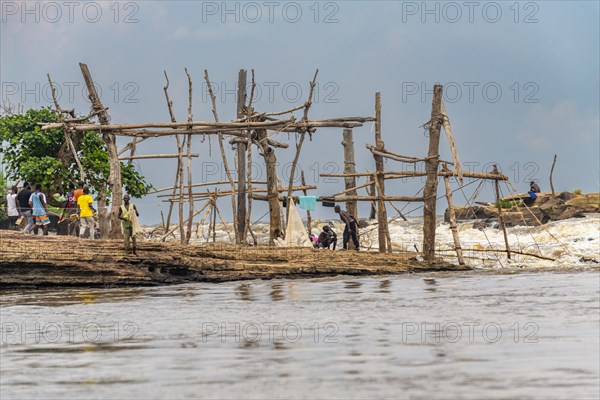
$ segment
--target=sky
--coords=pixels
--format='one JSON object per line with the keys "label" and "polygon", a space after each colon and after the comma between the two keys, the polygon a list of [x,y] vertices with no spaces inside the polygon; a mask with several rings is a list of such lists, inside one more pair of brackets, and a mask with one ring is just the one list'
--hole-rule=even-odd
{"label": "sky", "polygon": [[[170,120],[163,92],[165,70],[170,78],[169,92],[178,121],[187,119],[188,86],[184,68],[189,68],[193,82],[193,119],[212,122],[210,98],[203,80],[206,68],[216,91],[219,120],[235,119],[237,78],[239,69],[255,70],[257,87],[255,108],[260,111],[278,111],[304,104],[315,69],[319,70],[315,95],[309,115],[312,119],[348,116],[374,116],[374,92],[382,92],[382,135],[387,149],[404,155],[425,157],[429,140],[421,127],[430,117],[433,85],[444,84],[444,100],[464,169],[487,172],[496,163],[512,184],[502,186],[503,195],[527,191],[531,180],[537,181],[543,191],[550,191],[549,177],[553,156],[558,155],[553,180],[555,191],[599,192],[600,180],[600,9],[598,1],[481,2],[395,1],[284,1],[242,2],[160,1],[15,2],[1,0],[0,5],[0,93],[3,104],[21,104],[27,109],[53,105],[46,76],[49,72],[59,91],[61,107],[85,115],[90,110],[78,62],[87,63],[113,123],[164,122]],[[321,178],[318,174],[343,172],[342,129],[320,129],[304,144],[298,165],[305,171],[307,183],[319,186],[310,194],[325,195],[345,189],[342,178]],[[201,155],[193,160],[193,179],[195,183],[225,179],[217,141],[194,137],[192,151]],[[156,189],[173,185],[176,160],[141,160],[134,163]],[[357,171],[374,170],[374,159],[364,145],[375,142],[373,123],[354,129]],[[168,210],[163,198],[148,196],[136,200],[144,224],[160,223],[160,210]],[[424,178],[388,181],[385,194],[414,197],[424,185]],[[286,181],[294,154],[296,135],[278,134],[276,139],[290,144],[288,150],[277,149],[279,175]],[[150,139],[139,146],[137,154],[176,153],[175,138]],[[454,194],[458,205],[473,197],[479,181]],[[478,194],[476,201],[493,201],[492,185],[487,183]],[[257,220],[269,210],[263,202],[254,201],[252,219]],[[411,170],[416,167],[389,160],[384,167],[389,170]],[[408,215],[420,215],[420,204],[397,204]],[[452,157],[443,132],[439,156],[448,161]],[[261,156],[255,158],[255,180],[265,179]],[[332,209],[318,206],[313,216],[333,219]],[[229,199],[221,199],[220,207],[226,219],[231,215]],[[227,145],[228,163],[233,164],[231,145]],[[361,217],[369,211],[367,203],[360,205]],[[438,213],[442,213],[446,202],[438,201]],[[118,138],[119,148],[127,143],[126,138]]]}

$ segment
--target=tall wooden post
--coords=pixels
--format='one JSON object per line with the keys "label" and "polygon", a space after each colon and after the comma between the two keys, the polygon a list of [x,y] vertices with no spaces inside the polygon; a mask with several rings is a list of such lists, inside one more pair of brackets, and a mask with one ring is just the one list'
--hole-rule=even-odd
{"label": "tall wooden post", "polygon": [[[122,203],[122,184],[120,164],[118,157],[115,135],[108,131],[102,133],[102,138],[107,148],[109,160],[109,185],[111,185],[111,209],[109,214],[111,223],[109,238],[118,238],[122,237],[121,229],[118,217],[118,211]],[[108,125],[110,121],[107,113],[98,95],[90,72],[86,64],[80,63],[80,67],[88,90],[88,95],[93,109],[97,114],[101,125]],[[106,236],[106,231],[101,233]]]}
{"label": "tall wooden post", "polygon": [[555,195],[555,191],[554,189],[553,182],[552,178],[554,169],[557,159],[557,155],[555,154],[554,156],[552,165],[550,173],[550,179],[549,177],[551,190],[553,196]]}
{"label": "tall wooden post", "polygon": [[[388,235],[387,230],[388,226],[387,215],[384,198],[385,194],[384,180],[385,180],[383,173],[384,171],[383,157],[377,154],[373,154],[375,161],[377,175],[376,177],[377,194],[378,198],[377,205],[378,232],[379,250],[380,254],[391,250],[391,243],[388,243]],[[375,145],[378,150],[384,150],[384,143],[381,137],[381,93],[377,92],[375,95]]]}
{"label": "tall wooden post", "polygon": [[426,183],[424,189],[424,201],[423,250],[425,261],[433,262],[435,255],[436,206],[438,178],[440,133],[442,122],[441,103],[442,105],[442,93],[443,87],[440,85],[435,85],[433,95],[431,117],[429,123],[429,142],[428,157],[426,163]]}
{"label": "tall wooden post", "polygon": [[[450,228],[452,232],[455,249],[458,259],[459,265],[465,265],[462,249],[457,228],[456,217],[455,211],[453,205],[452,197],[452,193],[449,176],[444,175],[443,179],[445,184],[446,194],[450,223]],[[443,164],[441,169],[445,172],[449,172],[446,164]]]}
{"label": "tall wooden post", "polygon": [[[247,194],[246,181],[246,156],[247,146],[245,142],[239,142],[236,149],[237,155],[237,178],[238,182],[237,191],[237,227],[236,227],[238,234],[236,237],[239,243],[245,243],[246,239],[244,235],[245,231],[246,217],[246,198]],[[247,77],[247,71],[244,69],[240,69],[238,76],[237,107],[237,118],[239,119],[244,116],[242,109],[245,106],[247,93],[246,89]]]}
{"label": "tall wooden post", "polygon": [[[506,250],[508,259],[511,259],[511,254],[506,228],[502,211],[502,207],[500,198],[499,181],[496,179],[494,179],[495,185],[496,202],[498,211],[499,219],[499,223],[500,223],[504,238]],[[493,174],[498,174],[497,164],[494,164],[493,169]]]}
{"label": "tall wooden post", "polygon": [[257,140],[261,147],[262,151],[262,155],[265,161],[266,168],[267,188],[267,198],[269,206],[270,222],[270,244],[272,245],[276,237],[283,234],[281,217],[282,219],[281,206],[279,201],[278,180],[276,170],[276,157],[273,149],[267,144],[267,131],[264,129],[257,129],[256,132],[257,136]]}
{"label": "tall wooden post", "polygon": [[[343,139],[342,144],[344,148],[344,174],[352,174],[356,173],[355,164],[353,133],[352,129],[343,129]],[[358,221],[358,213],[356,200],[351,200],[346,202],[346,211],[349,213]],[[345,188],[346,190],[357,186],[356,181],[356,177],[345,177]],[[346,196],[357,196],[357,190],[354,190],[347,192]]]}

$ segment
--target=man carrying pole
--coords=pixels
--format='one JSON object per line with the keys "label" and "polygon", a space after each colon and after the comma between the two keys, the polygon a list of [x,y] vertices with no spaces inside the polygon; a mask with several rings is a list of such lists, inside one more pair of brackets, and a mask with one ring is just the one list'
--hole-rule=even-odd
{"label": "man carrying pole", "polygon": [[352,215],[346,211],[341,209],[339,205],[336,205],[334,209],[335,213],[339,214],[341,219],[345,224],[345,228],[343,234],[343,248],[348,250],[348,242],[351,237],[356,251],[359,251],[359,242],[357,236],[357,225],[356,221]]}

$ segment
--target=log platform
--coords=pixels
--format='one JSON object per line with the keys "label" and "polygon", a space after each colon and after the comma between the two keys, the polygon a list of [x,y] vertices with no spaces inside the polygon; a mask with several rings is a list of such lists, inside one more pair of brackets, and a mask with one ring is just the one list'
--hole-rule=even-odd
{"label": "log platform", "polygon": [[430,263],[419,262],[414,258],[417,254],[383,254],[368,252],[316,250],[303,248],[281,248],[264,246],[252,247],[241,247],[227,244],[199,246],[182,245],[174,242],[162,243],[140,241],[137,256],[131,256],[124,252],[122,241],[80,239],[72,237],[23,235],[13,232],[0,232],[0,288],[101,287],[147,286],[201,282],[220,282],[242,280],[288,278],[309,278],[340,275],[377,275],[435,271],[464,271],[470,268],[446,263],[440,260]]}

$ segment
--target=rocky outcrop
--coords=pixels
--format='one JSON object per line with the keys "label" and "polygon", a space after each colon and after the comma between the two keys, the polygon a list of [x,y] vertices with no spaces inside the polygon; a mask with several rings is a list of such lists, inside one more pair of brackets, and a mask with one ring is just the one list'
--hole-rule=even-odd
{"label": "rocky outcrop", "polygon": [[[506,226],[526,225],[531,226],[567,219],[584,217],[587,213],[600,213],[600,194],[579,194],[564,192],[553,196],[551,193],[541,193],[532,205],[528,206],[520,204],[502,210]],[[484,226],[490,226],[498,220],[498,210],[494,204],[469,207],[455,207],[457,221],[464,221],[477,220],[477,228]],[[447,208],[445,214],[445,221],[449,223],[449,214]],[[503,199],[509,201],[515,197]]]}

